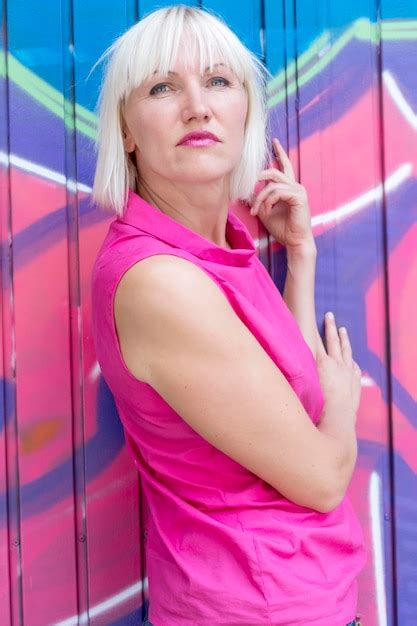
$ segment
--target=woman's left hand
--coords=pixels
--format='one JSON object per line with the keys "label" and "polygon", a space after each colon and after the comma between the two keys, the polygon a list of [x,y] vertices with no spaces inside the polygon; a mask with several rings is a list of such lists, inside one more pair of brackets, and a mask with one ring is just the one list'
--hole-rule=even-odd
{"label": "woman's left hand", "polygon": [[315,246],[311,225],[311,218],[306,189],[296,181],[292,165],[286,153],[277,138],[273,138],[273,145],[277,160],[281,167],[275,167],[263,170],[258,180],[267,180],[271,181],[258,193],[252,205],[250,214],[257,215],[268,231],[277,241],[289,250],[298,250],[306,246]]}

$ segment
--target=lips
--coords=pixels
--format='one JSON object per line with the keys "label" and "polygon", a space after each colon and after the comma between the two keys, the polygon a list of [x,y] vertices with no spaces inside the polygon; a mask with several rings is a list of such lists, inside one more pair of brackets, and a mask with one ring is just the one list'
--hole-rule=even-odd
{"label": "lips", "polygon": [[214,134],[208,131],[195,131],[185,135],[178,143],[177,145],[180,145],[186,142],[191,140],[206,139],[210,139],[214,141],[220,142],[220,139]]}

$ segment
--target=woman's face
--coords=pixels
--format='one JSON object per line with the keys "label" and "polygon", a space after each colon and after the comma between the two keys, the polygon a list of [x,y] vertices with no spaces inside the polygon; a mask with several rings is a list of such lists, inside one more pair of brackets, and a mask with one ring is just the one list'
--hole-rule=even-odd
{"label": "woman's face", "polygon": [[[165,76],[157,73],[133,91],[126,100],[124,112],[125,149],[129,152],[135,150],[136,160],[141,177],[146,181],[154,181],[157,176],[178,184],[228,182],[229,175],[240,159],[243,147],[244,130],[248,104],[246,90],[235,74],[225,65],[219,64],[210,72],[201,77],[198,64],[188,68],[177,62],[172,73]],[[203,146],[177,145],[186,133],[206,130],[217,136],[220,141]]]}

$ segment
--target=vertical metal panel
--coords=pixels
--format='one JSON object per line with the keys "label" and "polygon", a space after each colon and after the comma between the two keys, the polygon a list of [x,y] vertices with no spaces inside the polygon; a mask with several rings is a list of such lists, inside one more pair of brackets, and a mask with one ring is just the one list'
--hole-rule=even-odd
{"label": "vertical metal panel", "polygon": [[239,4],[239,10],[236,10],[236,4],[225,2],[221,0],[209,0],[202,2],[202,7],[210,10],[219,15],[237,35],[245,45],[251,49],[257,56],[261,57],[263,52],[262,48],[261,17],[262,5],[260,0],[242,0]]}
{"label": "vertical metal panel", "polygon": [[[290,124],[289,123],[287,91],[288,53],[288,30],[286,26],[287,12],[284,0],[263,0],[264,54],[264,61],[272,77],[268,82],[267,91],[267,97],[269,113],[269,131],[271,142],[274,137],[278,138],[289,156],[296,171],[298,166],[294,156],[298,147],[298,142],[292,149],[289,145]],[[268,250],[269,262],[269,271],[274,281],[282,292],[285,279],[286,263],[285,249],[279,245],[271,238],[265,235],[269,242]],[[271,146],[271,157],[273,151]]]}
{"label": "vertical metal panel", "polygon": [[80,276],[78,310],[82,326],[82,365],[84,428],[84,444],[83,451],[86,476],[85,499],[85,516],[87,520],[88,580],[88,611],[90,624],[107,624],[120,620],[136,624],[140,623],[146,582],[142,565],[140,490],[139,476],[124,444],[123,433],[111,393],[101,376],[95,357],[90,324],[91,315],[90,280],[92,265],[109,223],[113,217],[101,212],[91,204],[89,190],[92,184],[95,164],[93,146],[96,131],[95,118],[89,112],[95,108],[103,67],[99,67],[87,78],[92,67],[102,52],[133,23],[137,16],[137,4],[131,0],[116,3],[92,1],[87,3],[75,0],[73,6],[74,78],[73,97],[77,104],[75,126],[77,186],[76,193],[79,235],[78,239]]}
{"label": "vertical metal panel", "polygon": [[[298,101],[297,65],[298,61],[296,32],[295,27],[295,6],[292,0],[264,0],[265,28],[265,62],[272,75],[268,85],[269,124],[271,137],[277,137],[283,146],[290,158],[297,178],[299,178],[299,154]],[[270,270],[271,276],[282,292],[284,286],[286,270],[286,250],[272,240],[270,247],[271,265]]]}
{"label": "vertical metal panel", "polygon": [[[386,287],[384,276],[386,258],[384,244],[383,199],[378,191],[382,184],[380,117],[378,82],[378,56],[377,25],[371,16],[350,21],[351,7],[320,3],[311,6],[309,11],[303,2],[297,4],[296,25],[301,47],[303,37],[309,41],[309,57],[300,55],[297,67],[298,73],[300,148],[300,179],[309,191],[319,255],[317,267],[317,311],[320,324],[327,309],[335,311],[337,324],[346,326],[350,334],[354,356],[363,370],[363,389],[357,425],[359,444],[359,458],[348,492],[363,524],[370,557],[367,568],[358,579],[360,589],[358,607],[364,623],[377,623],[381,612],[389,622],[393,616],[389,595],[393,580],[391,553],[391,530],[384,517],[391,494],[389,417],[387,378],[389,363],[386,347],[387,320],[385,307]],[[356,2],[355,8],[360,15],[370,11],[369,4]]]}
{"label": "vertical metal panel", "polygon": [[382,120],[384,188],[386,219],[386,232],[389,332],[388,336],[391,361],[390,380],[390,408],[392,416],[392,432],[393,454],[392,460],[394,497],[387,511],[387,523],[393,524],[396,574],[392,591],[395,602],[397,625],[410,626],[416,623],[417,609],[416,589],[417,585],[417,420],[417,383],[415,373],[417,365],[417,254],[417,180],[416,176],[417,156],[417,75],[415,70],[417,59],[417,20],[390,19],[400,15],[417,16],[417,4],[408,0],[398,6],[389,0],[383,0],[380,4],[381,34],[381,93],[383,116]]}
{"label": "vertical metal panel", "polygon": [[11,624],[13,614],[19,618],[20,608],[20,591],[17,584],[11,584],[16,578],[16,572],[20,566],[19,527],[16,515],[16,505],[18,497],[18,487],[16,483],[17,465],[15,427],[15,383],[13,335],[13,320],[11,246],[10,219],[11,215],[9,197],[9,118],[7,72],[7,36],[6,5],[4,1],[0,3],[0,22],[2,26],[0,33],[0,214],[0,239],[1,243],[0,264],[0,286],[1,290],[0,309],[0,472],[0,562],[0,613],[5,624]]}
{"label": "vertical metal panel", "polygon": [[[21,561],[12,571],[13,624],[23,623],[27,626],[43,623],[53,623],[64,615],[77,613],[76,563],[74,536],[74,505],[72,412],[67,240],[65,170],[65,139],[63,123],[62,70],[62,29],[60,4],[16,1],[8,4],[7,18],[9,49],[8,69],[9,73],[10,155],[13,160],[10,172],[11,229],[13,248],[13,295],[16,360],[16,410],[18,474],[11,477],[10,489],[19,488],[19,514],[13,522],[19,524],[20,538]],[[39,73],[57,82],[53,99],[48,84],[36,78]],[[17,599],[21,608],[19,616]]]}

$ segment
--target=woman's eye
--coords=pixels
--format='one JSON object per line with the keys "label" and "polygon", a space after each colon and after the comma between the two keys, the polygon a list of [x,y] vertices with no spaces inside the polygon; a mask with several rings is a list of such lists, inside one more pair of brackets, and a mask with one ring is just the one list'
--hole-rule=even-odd
{"label": "woman's eye", "polygon": [[211,79],[211,82],[216,81],[223,81],[223,85],[224,83],[226,86],[230,84],[230,81],[222,77],[215,77]]}
{"label": "woman's eye", "polygon": [[[162,89],[165,87],[170,88],[169,84],[165,83],[161,83],[156,85],[150,90],[150,95],[166,93],[166,89]],[[230,81],[222,77],[212,77],[209,82],[212,83],[217,81],[221,81],[222,84],[226,86],[230,85]]]}
{"label": "woman's eye", "polygon": [[164,93],[164,91],[160,91],[159,88],[164,87],[168,87],[168,84],[164,83],[160,83],[162,84],[155,85],[150,91],[150,93],[151,95],[155,93]]}

